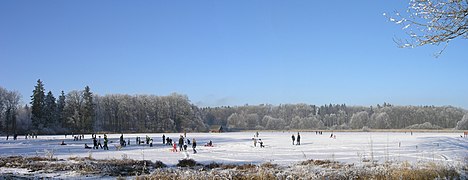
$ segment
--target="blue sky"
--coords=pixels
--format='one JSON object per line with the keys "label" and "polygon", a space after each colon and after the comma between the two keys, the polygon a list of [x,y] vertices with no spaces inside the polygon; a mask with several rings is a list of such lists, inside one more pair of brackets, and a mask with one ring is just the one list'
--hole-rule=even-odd
{"label": "blue sky", "polygon": [[467,40],[459,39],[452,41],[439,59],[432,55],[443,47],[431,46],[409,49],[399,49],[393,41],[394,37],[405,37],[401,28],[389,22],[382,14],[397,10],[404,11],[408,2],[375,0],[355,1],[253,1],[249,0],[229,1],[212,0],[188,1],[21,1],[0,1],[0,86],[12,90],[18,90],[23,96],[23,101],[27,104],[37,79],[44,80],[46,91],[51,90],[57,97],[60,91],[82,90],[88,84],[92,91],[101,95],[112,93],[125,94],[145,94],[166,95],[175,92],[188,95],[193,103],[202,106],[217,106],[224,105],[306,103],[319,105],[333,103],[368,106],[386,102],[398,105],[451,105],[468,109],[468,75]]}

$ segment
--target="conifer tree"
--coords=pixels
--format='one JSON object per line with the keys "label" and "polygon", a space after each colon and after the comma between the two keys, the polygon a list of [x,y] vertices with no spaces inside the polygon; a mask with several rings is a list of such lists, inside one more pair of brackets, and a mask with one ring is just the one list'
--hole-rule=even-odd
{"label": "conifer tree", "polygon": [[38,79],[34,91],[33,89],[33,94],[31,97],[31,106],[32,112],[31,110],[32,115],[31,119],[32,121],[33,129],[37,131],[40,131],[44,126],[44,108],[45,100],[44,87],[43,82],[39,79]]}
{"label": "conifer tree", "polygon": [[82,121],[83,119],[82,126],[81,125],[83,133],[84,132],[89,131],[87,132],[92,131],[93,126],[94,112],[93,94],[92,93],[90,90],[89,86],[86,86],[84,91],[83,94],[84,105],[83,112],[83,116]]}
{"label": "conifer tree", "polygon": [[62,129],[66,127],[66,118],[64,108],[65,110],[66,101],[65,101],[66,99],[64,91],[61,91],[61,94],[58,99],[57,104],[57,117],[58,123]]}
{"label": "conifer tree", "polygon": [[44,126],[47,127],[56,127],[57,121],[57,109],[56,100],[51,91],[49,91],[45,97],[44,106]]}

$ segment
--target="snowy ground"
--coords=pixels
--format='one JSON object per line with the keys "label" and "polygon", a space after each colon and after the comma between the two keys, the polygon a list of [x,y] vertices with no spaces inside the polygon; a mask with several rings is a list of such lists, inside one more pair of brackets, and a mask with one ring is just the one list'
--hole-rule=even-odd
{"label": "snowy ground", "polygon": [[[191,148],[186,152],[170,152],[171,147],[162,145],[162,134],[147,134],[155,140],[153,146],[135,144],[135,139],[138,135],[143,140],[146,134],[124,134],[125,140],[130,139],[131,144],[117,151],[114,145],[118,140],[120,134],[112,134],[107,136],[114,142],[109,145],[110,150],[106,151],[101,149],[95,150],[85,149],[84,144],[92,145],[91,135],[85,135],[85,139],[81,141],[73,141],[70,135],[66,139],[64,135],[50,136],[38,136],[38,139],[24,139],[24,136],[19,136],[17,141],[7,140],[5,136],[0,137],[0,156],[11,156],[15,155],[26,156],[45,156],[47,152],[53,152],[54,157],[65,159],[72,157],[86,157],[91,156],[97,159],[115,158],[120,159],[124,157],[142,160],[158,160],[170,166],[177,164],[178,160],[188,156],[201,163],[219,162],[224,163],[252,163],[259,164],[267,162],[283,165],[288,165],[309,159],[324,159],[352,163],[360,163],[364,160],[374,160],[380,163],[387,161],[408,161],[412,162],[425,161],[433,161],[460,164],[467,163],[468,155],[468,138],[461,138],[459,133],[422,133],[386,132],[335,132],[336,139],[330,138],[329,132],[317,136],[314,132],[301,132],[301,145],[292,145],[291,134],[297,136],[297,132],[283,132],[261,132],[259,137],[264,142],[265,148],[254,147],[252,139],[254,132],[219,133],[187,133],[187,138],[196,138],[198,145],[197,154],[193,154]],[[177,142],[180,133],[164,134]],[[214,147],[203,147],[209,140],[213,141]],[[58,145],[64,140],[67,145]]]}

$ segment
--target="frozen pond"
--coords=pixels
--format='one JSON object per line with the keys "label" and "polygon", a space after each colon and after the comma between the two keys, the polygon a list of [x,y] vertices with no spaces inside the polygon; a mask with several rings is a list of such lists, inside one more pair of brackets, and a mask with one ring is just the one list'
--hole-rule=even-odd
{"label": "frozen pond", "polygon": [[[171,152],[172,147],[162,144],[162,133],[155,134],[124,134],[124,140],[130,139],[131,144],[117,152],[115,145],[119,140],[120,134],[112,134],[108,135],[110,142],[108,151],[103,150],[84,149],[84,143],[93,146],[91,135],[85,135],[85,140],[75,142],[71,136],[58,135],[54,136],[38,136],[38,139],[27,139],[23,136],[19,136],[17,141],[7,140],[5,136],[0,137],[0,156],[20,155],[33,156],[37,155],[44,156],[46,151],[53,152],[55,157],[66,159],[70,157],[86,157],[91,156],[96,159],[115,158],[120,159],[124,157],[135,159],[159,160],[168,165],[175,165],[179,160],[188,156],[202,163],[218,162],[229,163],[261,163],[268,162],[285,165],[310,159],[326,159],[351,163],[359,163],[363,161],[372,159],[381,163],[388,161],[432,161],[456,163],[465,163],[468,156],[468,138],[461,138],[459,133],[423,133],[385,132],[335,132],[336,138],[330,138],[330,132],[324,132],[323,135],[318,135],[314,132],[301,132],[301,145],[292,145],[291,134],[297,136],[297,132],[260,132],[259,138],[264,142],[265,148],[254,147],[253,140],[254,132],[212,133],[186,133],[189,139],[195,138],[198,144],[197,148],[198,154],[193,154],[190,145],[187,152]],[[153,148],[146,144],[136,145],[134,140],[138,135],[143,140],[147,135],[154,139]],[[164,134],[178,143],[179,133]],[[213,141],[213,147],[203,147],[209,140]],[[68,145],[59,145],[63,141]]]}

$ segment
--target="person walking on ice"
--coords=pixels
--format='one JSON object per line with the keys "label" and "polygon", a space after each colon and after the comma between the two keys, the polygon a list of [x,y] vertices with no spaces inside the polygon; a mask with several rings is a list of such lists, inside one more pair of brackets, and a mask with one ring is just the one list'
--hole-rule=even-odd
{"label": "person walking on ice", "polygon": [[179,142],[179,151],[183,151],[184,139],[184,138],[181,134],[180,136],[178,144]]}
{"label": "person walking on ice", "polygon": [[104,147],[103,145],[104,149],[105,150],[109,150],[108,145],[108,139],[106,134],[104,134]]}
{"label": "person walking on ice", "polygon": [[291,136],[292,140],[292,144],[293,146],[295,142],[295,138],[294,134]]}
{"label": "person walking on ice", "polygon": [[98,140],[98,145],[102,150],[103,148],[103,147],[101,143],[101,136],[97,136],[99,137]]}
{"label": "person walking on ice", "polygon": [[92,135],[93,143],[93,149],[98,149],[97,138],[96,140],[96,135]]}
{"label": "person walking on ice", "polygon": [[197,153],[196,148],[197,144],[195,138],[192,139],[192,146],[194,155],[195,154]]}
{"label": "person walking on ice", "polygon": [[297,136],[296,145],[300,145],[300,140],[301,138],[299,132],[298,132]]}

